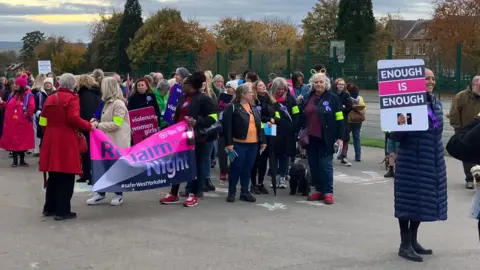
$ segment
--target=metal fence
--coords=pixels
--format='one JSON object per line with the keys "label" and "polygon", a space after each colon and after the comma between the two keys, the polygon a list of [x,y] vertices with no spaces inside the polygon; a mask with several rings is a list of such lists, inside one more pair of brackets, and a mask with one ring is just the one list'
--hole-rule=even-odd
{"label": "metal fence", "polygon": [[376,49],[364,47],[345,47],[345,61],[339,63],[335,47],[333,51],[333,56],[328,42],[321,42],[307,47],[304,51],[296,51],[289,49],[281,51],[261,51],[249,50],[240,54],[233,54],[225,52],[217,51],[207,55],[197,54],[189,52],[185,53],[169,54],[163,57],[155,57],[148,55],[145,60],[135,72],[135,76],[142,76],[151,72],[161,72],[169,76],[178,67],[184,67],[191,71],[198,70],[210,70],[215,74],[221,74],[226,78],[229,72],[241,73],[248,69],[257,73],[264,80],[268,80],[269,73],[274,73],[278,76],[289,77],[293,71],[302,71],[308,79],[311,70],[315,64],[321,63],[326,66],[328,74],[333,78],[343,77],[346,81],[354,82],[362,89],[377,89],[377,77],[376,62],[381,59],[393,59],[420,58],[425,60],[426,66],[430,68],[435,72],[437,80],[437,91],[446,92],[457,92],[469,85],[471,80],[478,72],[473,67],[477,67],[479,63],[471,64],[472,60],[462,55],[462,47],[457,45],[457,53],[453,60],[443,61],[444,57],[435,55],[406,55],[394,54],[392,46]]}

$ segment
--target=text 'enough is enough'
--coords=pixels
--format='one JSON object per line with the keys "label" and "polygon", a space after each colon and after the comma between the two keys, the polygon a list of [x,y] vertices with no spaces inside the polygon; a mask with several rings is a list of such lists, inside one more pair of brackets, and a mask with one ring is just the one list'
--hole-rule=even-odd
{"label": "text 'enough is enough'", "polygon": [[402,67],[396,67],[392,68],[380,69],[378,71],[378,77],[379,81],[385,81],[400,80],[420,78],[424,78],[425,76],[425,70],[424,66],[406,66]]}
{"label": "text 'enough is enough'", "polygon": [[427,102],[426,93],[412,93],[412,94],[384,96],[380,97],[380,109],[387,109],[392,108],[405,107],[425,105]]}

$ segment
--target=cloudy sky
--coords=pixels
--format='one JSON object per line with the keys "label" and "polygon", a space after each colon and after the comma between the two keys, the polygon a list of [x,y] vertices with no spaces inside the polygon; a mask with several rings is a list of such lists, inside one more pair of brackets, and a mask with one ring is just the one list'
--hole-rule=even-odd
{"label": "cloudy sky", "polygon": [[[31,31],[39,30],[49,35],[61,35],[73,40],[89,41],[90,24],[97,18],[96,14],[101,10],[109,11],[113,9],[121,11],[126,0],[0,0],[0,41],[20,41],[24,34]],[[210,26],[223,17],[236,17],[241,16],[248,19],[261,19],[267,16],[287,17],[294,22],[300,24],[301,20],[318,0],[140,0],[145,18],[163,7],[171,7],[179,9],[184,17],[198,19],[204,26]],[[405,0],[401,1],[385,0],[373,0],[375,16],[379,17],[388,13],[400,13],[404,19],[418,19],[431,17],[432,11],[431,0]]]}

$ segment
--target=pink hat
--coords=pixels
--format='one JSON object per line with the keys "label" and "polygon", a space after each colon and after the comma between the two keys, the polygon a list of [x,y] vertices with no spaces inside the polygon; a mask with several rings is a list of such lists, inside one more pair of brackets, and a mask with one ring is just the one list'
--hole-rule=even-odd
{"label": "pink hat", "polygon": [[26,88],[27,84],[28,84],[27,79],[22,76],[23,77],[19,77],[15,80],[15,84],[21,87]]}

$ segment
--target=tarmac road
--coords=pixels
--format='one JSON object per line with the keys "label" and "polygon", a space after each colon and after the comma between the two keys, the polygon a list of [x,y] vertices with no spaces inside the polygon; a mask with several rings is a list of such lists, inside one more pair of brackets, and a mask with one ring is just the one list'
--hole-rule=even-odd
{"label": "tarmac road", "polygon": [[[78,186],[72,201],[73,210],[79,214],[78,219],[60,222],[40,216],[45,195],[41,189],[42,178],[36,167],[12,169],[6,152],[0,152],[0,200],[0,270],[48,269],[57,270],[91,269],[100,270],[212,269],[216,270],[257,269],[265,270],[284,269],[298,270],[327,269],[478,269],[480,261],[479,244],[475,220],[467,218],[474,192],[464,189],[462,168],[459,162],[447,157],[449,184],[449,219],[445,222],[421,224],[419,238],[424,246],[434,250],[434,255],[425,257],[424,263],[409,262],[397,256],[400,235],[397,222],[393,215],[393,179],[383,179],[384,167],[378,164],[383,155],[383,149],[363,148],[364,161],[347,168],[335,163],[335,204],[331,206],[306,202],[304,197],[288,195],[288,190],[281,190],[276,198],[271,195],[258,196],[256,203],[237,202],[230,204],[225,202],[227,184],[215,180],[218,190],[209,194],[194,208],[186,208],[180,205],[162,206],[157,201],[168,189],[125,194],[125,203],[117,208],[107,205],[87,206],[84,201],[90,196],[90,192]],[[38,160],[28,156],[27,161],[33,165]],[[211,175],[219,176],[216,168]]]}

